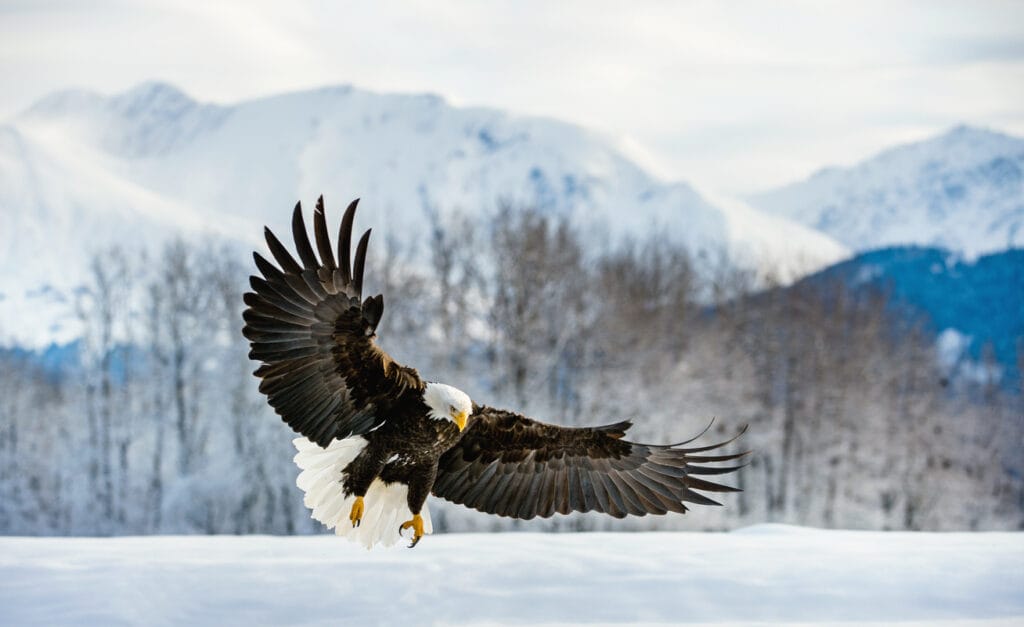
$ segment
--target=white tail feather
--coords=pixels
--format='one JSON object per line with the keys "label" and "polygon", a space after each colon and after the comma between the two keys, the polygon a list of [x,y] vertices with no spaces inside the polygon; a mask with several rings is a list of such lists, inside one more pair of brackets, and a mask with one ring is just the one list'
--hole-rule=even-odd
{"label": "white tail feather", "polygon": [[[365,510],[359,527],[353,527],[348,517],[356,496],[345,493],[341,474],[366,446],[367,440],[360,435],[342,440],[333,440],[326,449],[305,438],[297,438],[292,441],[298,452],[293,459],[302,471],[297,478],[296,484],[305,493],[304,504],[312,510],[312,516],[337,534],[370,548],[377,544],[392,546],[400,540],[399,526],[413,517],[407,503],[408,486],[400,483],[387,484],[378,479],[373,481],[364,498]],[[428,508],[424,506],[421,512],[426,535],[432,533],[432,524]]]}

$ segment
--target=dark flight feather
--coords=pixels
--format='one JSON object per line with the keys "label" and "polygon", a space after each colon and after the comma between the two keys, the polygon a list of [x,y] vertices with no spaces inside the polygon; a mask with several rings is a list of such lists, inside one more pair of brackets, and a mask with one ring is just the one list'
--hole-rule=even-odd
{"label": "dark flight feather", "polygon": [[338,262],[342,275],[342,283],[348,285],[351,281],[351,263],[350,259],[351,239],[351,235],[355,212],[359,202],[358,198],[351,202],[346,210],[339,228],[338,247]]}
{"label": "dark flight feather", "polygon": [[352,282],[353,288],[356,292],[361,294],[364,272],[364,267],[368,244],[372,229],[368,229],[363,235],[357,245],[353,268]]}
{"label": "dark flight feather", "polygon": [[487,513],[525,519],[575,511],[599,511],[617,517],[687,511],[685,503],[719,505],[699,492],[733,492],[737,489],[696,477],[733,472],[742,466],[710,467],[699,463],[737,460],[748,453],[708,456],[690,454],[718,449],[736,439],[700,447],[684,448],[633,443],[623,439],[630,422],[589,428],[569,428],[542,423],[508,411],[475,405],[473,416],[459,443],[441,457],[433,494]]}
{"label": "dark flight feather", "polygon": [[[319,196],[314,214],[314,230],[318,251],[323,264],[323,268],[330,273],[325,276],[332,276],[333,272],[336,268],[333,252],[331,246],[327,228],[325,212],[322,196]],[[330,282],[333,284],[333,277]]]}
{"label": "dark flight feather", "polygon": [[257,253],[253,255],[262,277],[250,277],[252,292],[245,294],[244,334],[250,341],[250,356],[263,363],[254,373],[262,379],[259,389],[267,395],[269,403],[293,429],[325,448],[334,439],[364,434],[380,426],[392,414],[389,410],[421,395],[424,384],[415,370],[398,365],[372,341],[384,309],[381,294],[362,300],[361,289],[369,231],[359,242],[354,268],[349,266],[352,227],[357,203],[350,204],[340,224],[337,266],[332,251],[321,197],[314,214],[315,251],[310,241],[300,204],[296,204],[291,223],[298,261],[268,228],[265,232],[267,244],[276,266]]}
{"label": "dark flight feather", "polygon": [[293,211],[292,226],[293,239],[305,269],[317,268],[321,265],[316,258],[309,240],[302,212],[301,203],[297,203]]}

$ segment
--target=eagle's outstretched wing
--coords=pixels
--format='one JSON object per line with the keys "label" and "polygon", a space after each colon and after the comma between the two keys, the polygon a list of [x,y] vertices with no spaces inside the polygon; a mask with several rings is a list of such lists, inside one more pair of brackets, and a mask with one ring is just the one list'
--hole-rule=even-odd
{"label": "eagle's outstretched wing", "polygon": [[310,243],[300,205],[296,205],[292,221],[293,235],[301,266],[268,228],[265,233],[268,246],[280,269],[255,252],[256,265],[263,276],[249,277],[253,292],[245,293],[244,334],[251,342],[250,358],[264,362],[254,373],[262,379],[260,389],[280,416],[296,431],[325,448],[334,439],[366,433],[381,425],[388,415],[387,408],[411,391],[422,391],[423,383],[414,369],[401,367],[373,343],[374,333],[383,311],[382,294],[361,300],[364,265],[370,230],[360,238],[352,265],[350,259],[352,225],[358,200],[352,202],[344,215],[339,234],[336,262],[332,251],[321,196],[314,214],[314,231],[319,260]]}
{"label": "eagle's outstretched wing", "polygon": [[461,441],[441,458],[433,492],[437,496],[485,512],[522,519],[596,510],[620,518],[630,515],[663,514],[669,511],[686,512],[685,502],[720,505],[697,491],[732,492],[739,490],[698,477],[730,473],[742,466],[706,466],[701,464],[736,460],[748,454],[704,455],[736,439],[707,446],[680,448],[691,441],[663,446],[633,443],[622,439],[630,425],[629,421],[599,427],[569,428],[542,423],[508,411],[477,406]]}

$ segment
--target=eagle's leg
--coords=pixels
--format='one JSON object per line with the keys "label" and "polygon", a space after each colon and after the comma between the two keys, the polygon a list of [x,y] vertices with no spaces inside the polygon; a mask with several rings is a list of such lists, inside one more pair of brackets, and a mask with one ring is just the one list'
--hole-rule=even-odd
{"label": "eagle's leg", "polygon": [[413,527],[413,538],[412,542],[409,546],[409,548],[413,548],[424,535],[424,527],[421,515],[417,513],[413,516],[412,520],[407,521],[401,524],[399,528],[399,534],[406,529]]}
{"label": "eagle's leg", "polygon": [[349,518],[354,528],[360,526],[361,520],[365,510],[364,503],[364,498],[361,496],[357,496],[351,508]]}
{"label": "eagle's leg", "polygon": [[355,495],[355,500],[351,507],[349,518],[353,527],[358,527],[365,512],[364,497],[383,466],[383,460],[377,451],[371,446],[367,446],[344,470],[342,476],[343,489],[346,495]]}
{"label": "eagle's leg", "polygon": [[424,524],[420,513],[425,503],[435,479],[437,471],[436,460],[432,466],[424,467],[419,467],[409,483],[407,502],[409,509],[413,514],[413,519],[402,523],[399,529],[399,533],[408,528],[413,528],[413,539],[409,548],[415,547],[424,534]]}

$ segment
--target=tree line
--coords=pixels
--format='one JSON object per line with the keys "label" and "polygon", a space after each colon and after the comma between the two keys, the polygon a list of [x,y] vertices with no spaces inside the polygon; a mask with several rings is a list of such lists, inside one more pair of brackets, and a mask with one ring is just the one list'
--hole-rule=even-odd
{"label": "tree line", "polygon": [[[932,332],[923,321],[893,316],[885,292],[860,290],[838,282],[803,281],[787,287],[733,268],[722,256],[694,254],[660,235],[596,247],[561,217],[504,206],[486,215],[446,214],[427,208],[430,228],[420,242],[377,241],[368,260],[367,292],[386,294],[380,344],[400,362],[418,367],[423,378],[456,384],[480,402],[516,409],[537,419],[569,425],[600,424],[631,418],[635,441],[680,441],[714,422],[705,438],[729,438],[745,423],[751,428],[735,446],[753,450],[748,466],[731,478],[745,492],[724,496],[725,508],[702,508],[688,515],[618,520],[587,514],[527,522],[508,521],[430,500],[439,530],[722,529],[762,522],[868,529],[1018,529],[1024,527],[1024,390],[1008,390],[992,379],[949,378],[938,368]],[[294,485],[292,434],[260,397],[240,329],[248,268],[240,251],[212,242],[175,240],[156,252],[116,247],[89,260],[89,279],[73,303],[83,329],[72,363],[56,374],[25,353],[4,352],[0,359],[0,530],[9,534],[304,533],[316,531]]]}

